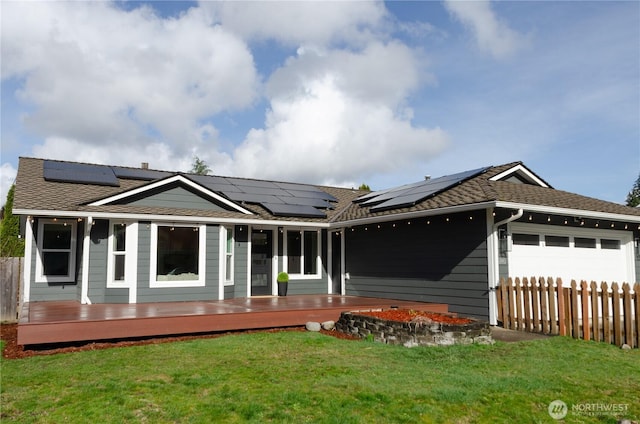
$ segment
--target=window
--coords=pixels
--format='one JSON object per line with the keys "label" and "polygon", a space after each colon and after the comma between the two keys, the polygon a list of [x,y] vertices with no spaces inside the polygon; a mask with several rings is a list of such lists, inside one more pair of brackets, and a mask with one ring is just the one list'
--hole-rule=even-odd
{"label": "window", "polygon": [[596,247],[596,239],[592,238],[588,238],[576,237],[574,239],[574,246],[577,248],[586,248],[595,249]]}
{"label": "window", "polygon": [[152,224],[151,231],[151,287],[175,287],[204,286],[206,226],[164,225]]}
{"label": "window", "polygon": [[41,254],[37,256],[36,273],[38,282],[75,282],[76,235],[76,221],[72,220],[55,220],[40,220],[38,230],[38,247]]}
{"label": "window", "polygon": [[295,275],[311,277],[320,277],[320,268],[319,264],[320,258],[319,254],[320,250],[320,239],[317,231],[286,231],[286,245],[287,267],[286,271],[290,274]]}
{"label": "window", "polygon": [[546,235],[545,238],[545,242],[547,247],[569,247],[569,237],[563,236],[554,236]]}
{"label": "window", "polygon": [[603,249],[620,250],[621,248],[621,244],[620,240],[610,239],[601,239],[601,248]]}
{"label": "window", "polygon": [[126,228],[125,224],[113,224],[110,229],[111,230],[110,237],[110,258],[112,262],[109,274],[111,282],[124,282],[125,278],[126,242]]}
{"label": "window", "polygon": [[226,235],[225,252],[225,283],[233,284],[234,276],[233,270],[234,266],[234,232],[233,228],[224,227]]}
{"label": "window", "polygon": [[521,245],[538,246],[540,242],[539,239],[539,235],[533,234],[526,234],[514,233],[512,236],[512,243],[516,245]]}

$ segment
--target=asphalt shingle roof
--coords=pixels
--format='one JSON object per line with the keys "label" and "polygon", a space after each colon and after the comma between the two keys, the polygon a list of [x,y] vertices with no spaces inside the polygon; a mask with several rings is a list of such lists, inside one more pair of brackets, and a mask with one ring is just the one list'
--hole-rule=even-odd
{"label": "asphalt shingle roof", "polygon": [[321,223],[349,221],[367,218],[389,216],[400,213],[427,211],[436,209],[493,202],[510,202],[519,204],[617,214],[640,217],[640,208],[633,208],[556,189],[527,184],[518,184],[506,181],[492,181],[489,179],[522,164],[517,162],[490,167],[487,171],[432,196],[412,206],[376,212],[371,212],[370,208],[353,202],[357,198],[366,193],[358,190],[324,186],[315,186],[338,199],[333,209],[326,211],[327,218],[276,217],[257,204],[240,204],[255,214],[251,216],[231,211],[208,211],[178,208],[167,208],[125,205],[87,206],[90,202],[122,193],[146,185],[147,181],[119,178],[120,187],[46,181],[43,175],[43,159],[20,158],[13,209],[55,211],[136,214],[243,219],[275,220],[290,222],[317,222]]}

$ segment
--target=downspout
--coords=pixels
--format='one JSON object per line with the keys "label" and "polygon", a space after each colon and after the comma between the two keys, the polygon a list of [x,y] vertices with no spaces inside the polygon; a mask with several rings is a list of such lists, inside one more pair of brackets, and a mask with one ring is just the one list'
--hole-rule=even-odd
{"label": "downspout", "polygon": [[92,304],[92,303],[88,296],[89,272],[89,264],[90,242],[90,234],[93,223],[94,222],[92,217],[88,217],[85,226],[84,230],[82,259],[81,302],[83,304]]}
{"label": "downspout", "polygon": [[489,244],[492,246],[491,259],[489,278],[489,317],[490,325],[497,325],[497,303],[496,292],[499,282],[499,240],[497,235],[498,227],[516,220],[522,217],[524,213],[523,208],[520,208],[515,214],[492,225],[490,238],[491,237],[492,242]]}

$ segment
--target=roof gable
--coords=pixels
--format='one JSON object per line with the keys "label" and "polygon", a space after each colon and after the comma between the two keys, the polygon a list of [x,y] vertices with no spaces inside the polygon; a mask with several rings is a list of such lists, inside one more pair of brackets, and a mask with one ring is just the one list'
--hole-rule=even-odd
{"label": "roof gable", "polygon": [[[223,210],[231,210],[241,212],[245,214],[252,214],[250,211],[242,207],[180,174],[178,174],[118,194],[89,203],[89,206],[99,206],[115,204],[128,204],[150,206],[158,206],[158,202],[164,203],[173,195],[177,195],[192,204],[199,206],[194,209],[201,209],[206,206],[201,200],[208,200],[212,208],[216,205]],[[185,192],[189,193],[196,197],[189,202],[189,197]],[[177,187],[181,187],[183,189],[176,191]]]}
{"label": "roof gable", "polygon": [[541,187],[552,188],[551,186],[522,164],[520,163],[488,179],[491,181],[505,181],[513,183],[536,185]]}

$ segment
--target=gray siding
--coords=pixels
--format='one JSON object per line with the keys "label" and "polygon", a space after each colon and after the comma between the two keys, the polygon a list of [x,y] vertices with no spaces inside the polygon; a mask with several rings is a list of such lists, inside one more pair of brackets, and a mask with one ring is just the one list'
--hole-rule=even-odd
{"label": "gray siding", "polygon": [[217,225],[207,226],[206,252],[207,256],[205,270],[206,279],[205,286],[201,287],[152,288],[149,287],[150,259],[151,242],[150,237],[150,223],[140,223],[139,227],[138,274],[137,303],[158,302],[181,301],[218,300],[219,256],[219,229]]}
{"label": "gray siding", "polygon": [[92,303],[129,303],[129,290],[126,288],[106,288],[107,276],[108,247],[109,221],[105,220],[96,220],[91,230],[90,241],[89,272],[88,296]]}
{"label": "gray siding", "polygon": [[222,211],[226,209],[210,200],[202,197],[180,186],[176,186],[168,188],[164,187],[162,191],[150,194],[146,193],[143,197],[128,201],[127,204],[136,206],[182,208],[200,210],[209,210]]}
{"label": "gray siding", "polygon": [[249,260],[248,257],[248,226],[236,226],[234,232],[235,241],[234,250],[234,286],[225,286],[225,299],[241,297],[247,297],[247,273]]}
{"label": "gray siding", "polygon": [[346,232],[346,270],[351,276],[346,282],[346,294],[393,299],[422,301],[448,304],[450,311],[472,316],[488,319],[488,273],[486,239],[486,221],[485,210],[468,213],[434,217],[417,220],[396,222],[394,228],[391,222],[378,225],[360,226]]}

